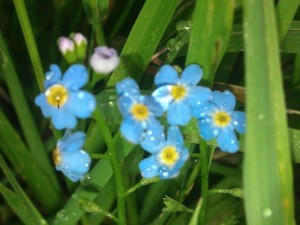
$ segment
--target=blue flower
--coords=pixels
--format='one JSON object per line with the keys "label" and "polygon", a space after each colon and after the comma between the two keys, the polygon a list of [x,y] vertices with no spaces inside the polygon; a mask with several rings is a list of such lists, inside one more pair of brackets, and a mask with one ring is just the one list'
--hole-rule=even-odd
{"label": "blue flower", "polygon": [[184,142],[183,138],[178,127],[176,126],[171,126],[168,130],[168,135],[167,140],[163,140],[157,145],[148,146],[145,150],[149,152],[153,153],[149,158],[144,159],[139,163],[139,167],[142,175],[145,178],[150,178],[158,176],[162,179],[167,179],[176,177],[179,173],[180,169],[184,164],[189,157],[189,153],[187,149],[183,146]]}
{"label": "blue flower", "polygon": [[172,66],[168,65],[164,65],[157,74],[155,78],[155,83],[158,87],[153,93],[152,95],[156,101],[160,103],[164,110],[167,111],[167,120],[170,125],[185,125],[190,121],[192,114],[191,108],[196,105],[200,105],[209,100],[211,96],[211,92],[209,88],[204,87],[200,86],[196,86],[202,77],[202,70],[199,66],[195,64],[191,64],[184,69],[180,77],[178,77],[178,73]]}
{"label": "blue flower", "polygon": [[76,117],[84,119],[89,117],[94,110],[96,106],[96,102],[93,95],[86,91],[80,89],[86,84],[88,80],[88,76],[86,68],[82,65],[75,64],[69,67],[65,73],[63,77],[60,68],[56,65],[50,65],[50,71],[46,73],[46,79],[44,83],[45,92],[37,96],[35,100],[35,104],[41,108],[43,114],[46,118],[51,117],[53,124],[56,129],[62,129],[67,128],[71,129],[75,127],[77,122]]}
{"label": "blue flower", "polygon": [[83,150],[81,149],[84,143],[85,139],[85,134],[82,132],[78,132],[72,133],[66,130],[64,137],[58,141],[56,149],[53,152],[53,158],[56,168],[56,170],[61,171],[72,181],[75,182],[81,179],[84,174],[88,172],[91,160],[90,156]]}
{"label": "blue flower", "polygon": [[213,91],[212,96],[211,102],[206,103],[200,106],[194,107],[193,111],[193,115],[197,118],[201,136],[206,140],[210,140],[216,138],[219,146],[222,151],[233,153],[239,150],[239,144],[234,130],[240,133],[245,133],[245,121],[246,117],[244,112],[238,111],[233,111],[235,107],[236,102],[235,97],[231,92],[227,91],[222,92],[218,91]]}
{"label": "blue flower", "polygon": [[160,106],[152,97],[140,95],[140,92],[138,86],[134,80],[130,78],[126,78],[117,84],[116,87],[118,95],[120,96],[118,100],[119,109],[124,119],[120,126],[120,130],[123,136],[130,142],[136,144],[143,140],[147,132],[152,134],[155,137],[153,138],[161,136],[163,129],[162,127],[155,117],[160,116],[164,113]]}

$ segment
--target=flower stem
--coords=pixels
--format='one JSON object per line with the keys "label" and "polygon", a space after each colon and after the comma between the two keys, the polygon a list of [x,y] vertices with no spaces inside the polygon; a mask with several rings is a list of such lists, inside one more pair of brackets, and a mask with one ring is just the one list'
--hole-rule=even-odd
{"label": "flower stem", "polygon": [[102,115],[98,109],[96,109],[93,115],[94,118],[99,126],[102,133],[110,154],[111,158],[111,163],[115,181],[116,186],[117,198],[117,210],[118,214],[119,224],[125,224],[126,218],[125,198],[124,197],[124,186],[122,178],[121,170],[119,166],[119,161],[117,156],[117,152],[115,144],[108,128],[104,121]]}
{"label": "flower stem", "polygon": [[141,179],[141,181],[130,188],[124,193],[124,197],[132,193],[138,189],[143,186],[145,186],[149,184],[158,182],[161,179],[158,177],[153,177],[155,178],[150,178],[146,179],[146,178]]}
{"label": "flower stem", "polygon": [[209,158],[210,160],[209,153],[209,149],[205,141],[201,139],[200,144],[201,164],[201,193],[202,203],[198,219],[199,219],[199,225],[205,225],[206,223],[206,213],[208,202],[208,193],[209,195],[208,186],[209,164]]}

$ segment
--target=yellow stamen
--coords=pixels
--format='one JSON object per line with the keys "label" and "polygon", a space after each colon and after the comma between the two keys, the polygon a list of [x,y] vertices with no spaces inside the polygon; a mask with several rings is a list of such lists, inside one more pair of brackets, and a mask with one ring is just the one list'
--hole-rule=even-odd
{"label": "yellow stamen", "polygon": [[55,106],[56,108],[59,104],[60,107],[64,105],[67,102],[68,98],[68,92],[66,88],[62,85],[58,84],[54,84],[56,85],[53,85],[46,90],[45,94],[47,101],[51,106]]}
{"label": "yellow stamen", "polygon": [[177,162],[179,158],[179,154],[176,149],[175,147],[171,146],[167,146],[162,150],[160,154],[160,158],[163,164],[167,165],[168,166],[172,166]]}
{"label": "yellow stamen", "polygon": [[58,166],[61,162],[61,157],[60,150],[57,148],[53,150],[53,155],[52,153],[53,160],[55,165]]}
{"label": "yellow stamen", "polygon": [[228,125],[230,123],[231,119],[230,114],[229,116],[226,112],[222,111],[217,113],[216,113],[213,118],[215,125],[219,126],[224,127]]}
{"label": "yellow stamen", "polygon": [[142,121],[148,118],[149,114],[148,107],[142,104],[134,104],[131,109],[131,112],[133,116],[136,120]]}
{"label": "yellow stamen", "polygon": [[186,93],[186,88],[184,86],[180,85],[177,85],[173,86],[171,90],[171,94],[175,101],[176,100],[180,100],[185,97]]}

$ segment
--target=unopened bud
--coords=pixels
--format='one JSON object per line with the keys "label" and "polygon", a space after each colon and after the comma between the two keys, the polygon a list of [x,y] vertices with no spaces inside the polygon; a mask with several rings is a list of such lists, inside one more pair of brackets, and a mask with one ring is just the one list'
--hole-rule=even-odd
{"label": "unopened bud", "polygon": [[66,37],[59,37],[57,43],[58,41],[58,46],[60,50],[63,54],[65,54],[69,51],[74,51],[75,48],[74,43],[73,41]]}
{"label": "unopened bud", "polygon": [[77,59],[77,57],[75,51],[75,47],[74,42],[70,39],[66,37],[60,37],[57,42],[58,44],[59,49],[68,63],[72,63],[76,61]]}
{"label": "unopened bud", "polygon": [[119,58],[117,53],[115,49],[106,47],[107,46],[103,46],[95,48],[94,52],[90,59],[90,64],[94,71],[98,73],[105,74],[111,73],[117,67],[119,63]]}
{"label": "unopened bud", "polygon": [[81,44],[87,45],[87,40],[85,36],[80,33],[76,33],[74,34],[73,35],[73,39],[76,45],[78,46],[83,45]]}

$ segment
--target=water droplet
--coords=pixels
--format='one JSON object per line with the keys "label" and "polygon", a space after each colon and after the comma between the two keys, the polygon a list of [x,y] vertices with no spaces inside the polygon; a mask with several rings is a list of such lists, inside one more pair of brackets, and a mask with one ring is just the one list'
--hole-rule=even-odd
{"label": "water droplet", "polygon": [[176,40],[177,39],[172,38],[174,39],[170,39],[167,43],[167,47],[169,51],[173,51],[176,47],[176,43],[177,45]]}
{"label": "water droplet", "polygon": [[176,30],[179,31],[189,30],[191,27],[191,22],[189,21],[179,21],[176,25]]}
{"label": "water droplet", "polygon": [[265,116],[264,114],[260,114],[257,116],[258,120],[262,120],[266,117]]}
{"label": "water droplet", "polygon": [[86,173],[88,174],[83,175],[85,176],[80,180],[82,181],[80,181],[83,186],[87,186],[91,184],[91,178],[90,174]]}
{"label": "water droplet", "polygon": [[168,178],[169,176],[169,171],[166,167],[162,166],[164,167],[160,167],[158,170],[158,174],[163,177]]}
{"label": "water droplet", "polygon": [[40,219],[39,222],[40,225],[44,225],[47,224],[46,220],[42,219]]}
{"label": "water droplet", "polygon": [[267,207],[264,207],[262,213],[264,218],[266,218],[271,217],[273,213],[271,208]]}
{"label": "water droplet", "polygon": [[72,194],[71,198],[77,200],[78,198],[78,194],[74,193],[75,194]]}
{"label": "water droplet", "polygon": [[62,210],[57,213],[56,218],[57,222],[55,223],[59,223],[59,221],[68,221],[69,219],[66,215],[66,211],[64,210]]}
{"label": "water droplet", "polygon": [[109,101],[108,105],[111,107],[112,107],[116,104],[112,101]]}

